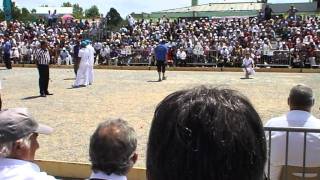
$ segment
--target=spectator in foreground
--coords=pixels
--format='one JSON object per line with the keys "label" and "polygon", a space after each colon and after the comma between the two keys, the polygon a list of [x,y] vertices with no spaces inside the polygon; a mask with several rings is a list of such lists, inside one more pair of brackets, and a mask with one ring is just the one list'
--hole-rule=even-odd
{"label": "spectator in foreground", "polygon": [[[288,99],[288,103],[290,110],[288,113],[282,116],[274,118],[268,121],[265,125],[267,127],[291,127],[314,128],[320,128],[320,120],[315,117],[311,115],[311,110],[314,104],[314,98],[312,89],[310,87],[301,84],[293,87],[290,91]],[[270,180],[278,180],[280,177],[282,166],[285,166],[286,132],[271,132],[271,153]],[[304,133],[289,133],[288,154],[288,165],[303,167],[303,153]],[[308,133],[306,141],[307,141],[306,158],[306,167],[320,167],[320,157],[317,155],[320,154],[320,134]]]}
{"label": "spectator in foreground", "polygon": [[52,133],[53,129],[45,125],[39,124],[30,114],[26,108],[15,108],[11,109],[0,111],[0,179],[3,180],[54,180],[55,178],[46,174],[45,172],[41,172],[38,166],[33,163],[36,151],[39,147],[39,144],[37,140],[38,134],[48,134]]}
{"label": "spectator in foreground", "polygon": [[102,179],[111,180],[127,180],[126,176],[137,160],[137,156],[136,151],[137,144],[136,133],[132,127],[128,126],[127,122],[121,119],[115,119],[106,121],[100,124],[92,136],[91,135],[89,153],[93,171],[90,177],[90,180],[104,180]]}
{"label": "spectator in foreground", "polygon": [[149,135],[149,139],[147,149],[147,158],[146,163],[148,180],[175,180],[179,179],[196,180],[232,180],[236,179],[255,180],[261,180],[263,177],[263,171],[266,158],[266,144],[264,132],[260,117],[247,98],[235,90],[226,89],[212,88],[202,86],[197,88],[175,92],[166,97],[156,108]]}

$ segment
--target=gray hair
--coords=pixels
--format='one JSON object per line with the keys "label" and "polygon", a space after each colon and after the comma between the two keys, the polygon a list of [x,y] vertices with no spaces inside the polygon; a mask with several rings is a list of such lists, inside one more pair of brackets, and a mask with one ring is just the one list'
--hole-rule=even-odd
{"label": "gray hair", "polygon": [[95,172],[97,170],[102,171],[107,174],[113,173],[119,175],[126,175],[134,163],[131,159],[135,152],[137,145],[137,141],[136,134],[133,128],[129,126],[127,122],[121,119],[112,119],[101,123],[91,137],[90,142],[90,148],[89,150],[90,160],[92,164],[92,168]]}
{"label": "gray hair", "polygon": [[13,148],[14,144],[19,142],[23,144],[21,145],[28,147],[29,149],[31,145],[31,141],[30,138],[32,134],[32,133],[22,138],[15,141],[6,142],[2,143],[0,143],[0,158],[5,158],[11,155],[12,153]]}

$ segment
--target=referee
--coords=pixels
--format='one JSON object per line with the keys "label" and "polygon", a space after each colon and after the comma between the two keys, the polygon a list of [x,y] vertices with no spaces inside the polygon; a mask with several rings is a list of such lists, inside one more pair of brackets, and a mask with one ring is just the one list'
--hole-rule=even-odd
{"label": "referee", "polygon": [[35,53],[35,59],[39,73],[39,81],[40,95],[41,97],[45,97],[48,95],[54,95],[50,93],[49,93],[48,89],[49,79],[49,69],[50,57],[49,52],[47,46],[47,42],[45,41],[41,41],[40,44],[40,48],[37,49]]}

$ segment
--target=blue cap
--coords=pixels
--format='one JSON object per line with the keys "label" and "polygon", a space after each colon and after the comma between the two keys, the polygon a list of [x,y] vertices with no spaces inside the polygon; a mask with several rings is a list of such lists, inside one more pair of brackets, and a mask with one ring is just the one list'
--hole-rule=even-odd
{"label": "blue cap", "polygon": [[83,47],[86,47],[88,44],[88,42],[86,41],[82,41],[80,45]]}

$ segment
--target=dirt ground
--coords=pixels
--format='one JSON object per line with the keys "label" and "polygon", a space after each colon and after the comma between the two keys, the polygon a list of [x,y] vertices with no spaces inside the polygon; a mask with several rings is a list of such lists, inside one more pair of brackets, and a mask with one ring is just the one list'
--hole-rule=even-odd
{"label": "dirt ground", "polygon": [[161,82],[155,82],[157,75],[155,71],[107,70],[103,69],[95,70],[95,81],[93,85],[85,88],[72,89],[74,74],[71,69],[51,69],[49,89],[55,95],[44,98],[38,97],[38,73],[36,68],[15,68],[11,71],[0,68],[0,76],[2,87],[1,94],[5,108],[14,107],[28,107],[37,120],[51,126],[55,129],[54,135],[46,136],[39,136],[40,148],[36,154],[39,159],[64,161],[81,162],[89,162],[88,153],[88,145],[90,136],[101,121],[109,118],[120,117],[128,121],[130,125],[134,127],[138,135],[138,146],[139,160],[136,167],[145,167],[145,156],[147,139],[151,121],[156,105],[165,97],[174,91],[200,85],[223,86],[239,90],[248,96],[265,122],[272,117],[281,115],[288,110],[287,103],[288,92],[293,85],[303,83],[311,86],[314,90],[316,97],[316,103],[313,113],[316,117],[320,117],[319,105],[320,99],[320,74],[284,73],[257,73],[252,79],[242,80],[243,73],[233,72],[178,72],[172,71],[167,73],[168,80]]}

